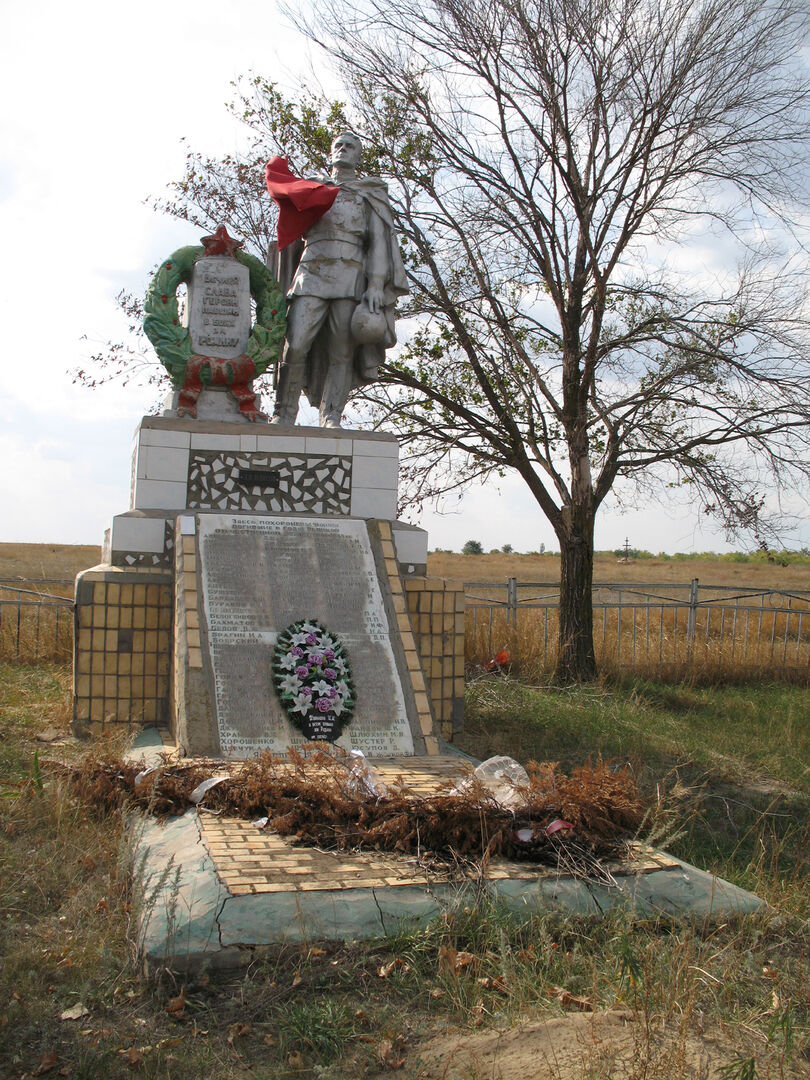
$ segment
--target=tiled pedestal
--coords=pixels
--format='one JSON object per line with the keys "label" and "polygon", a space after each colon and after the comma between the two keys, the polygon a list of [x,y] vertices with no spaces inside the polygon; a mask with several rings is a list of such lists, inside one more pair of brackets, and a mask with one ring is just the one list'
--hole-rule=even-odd
{"label": "tiled pedestal", "polygon": [[[407,678],[416,697],[420,737],[451,739],[460,726],[463,706],[463,593],[446,588],[444,582],[426,579],[427,533],[396,519],[399,444],[393,436],[368,432],[253,424],[235,420],[187,420],[165,415],[144,418],[134,434],[130,510],[115,517],[105,538],[102,564],[78,576],[77,583],[74,726],[77,732],[90,733],[112,724],[167,726],[176,736],[179,701],[194,676],[200,647],[197,615],[186,606],[190,573],[176,574],[184,556],[175,549],[179,518],[193,514],[293,515],[299,517],[362,519],[385,531],[385,573],[397,615],[395,632],[411,641],[406,650]],[[180,672],[176,659],[180,653],[189,661]]]}

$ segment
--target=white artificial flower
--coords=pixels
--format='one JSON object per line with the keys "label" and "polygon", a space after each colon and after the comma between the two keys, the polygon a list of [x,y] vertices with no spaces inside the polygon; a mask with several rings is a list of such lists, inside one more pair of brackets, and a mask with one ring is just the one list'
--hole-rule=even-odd
{"label": "white artificial flower", "polygon": [[348,669],[345,661],[339,657],[335,657],[335,659],[329,663],[339,674],[346,674]]}
{"label": "white artificial flower", "polygon": [[322,695],[327,694],[332,688],[332,684],[323,679],[322,679],[312,684],[312,688],[317,694]]}
{"label": "white artificial flower", "polygon": [[347,683],[343,680],[336,681],[335,687],[339,694],[343,697],[349,697],[349,687]]}
{"label": "white artificial flower", "polygon": [[300,646],[306,644],[306,639],[308,635],[306,632],[303,631],[292,634],[290,639],[293,646]]}
{"label": "white artificial flower", "polygon": [[304,717],[311,711],[312,707],[311,697],[303,694],[298,694],[294,699],[294,707],[291,712],[300,712]]}
{"label": "white artificial flower", "polygon": [[299,661],[297,657],[293,656],[288,652],[279,662],[279,666],[285,671],[289,671],[293,669],[297,666]]}
{"label": "white artificial flower", "polygon": [[297,675],[293,674],[288,674],[281,679],[279,683],[280,690],[284,693],[294,693],[299,690],[302,684]]}

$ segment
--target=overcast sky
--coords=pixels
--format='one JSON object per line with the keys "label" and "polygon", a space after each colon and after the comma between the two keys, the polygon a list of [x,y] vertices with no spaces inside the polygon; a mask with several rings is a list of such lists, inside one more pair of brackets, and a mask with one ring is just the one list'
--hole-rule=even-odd
{"label": "overcast sky", "polygon": [[[0,385],[0,541],[99,543],[111,516],[128,508],[131,437],[139,418],[154,404],[154,390],[111,385],[91,391],[73,383],[69,374],[108,340],[121,340],[126,330],[114,298],[122,287],[143,294],[153,266],[176,248],[200,241],[195,229],[154,213],[145,202],[183,173],[184,136],[195,149],[215,154],[237,149],[245,136],[224,108],[233,79],[252,70],[290,86],[309,69],[303,45],[269,1],[145,0],[132,4],[79,0],[71,3],[30,0],[25,4],[3,1],[0,64],[0,235],[3,239],[1,310],[4,333]],[[510,542],[519,551],[558,547],[550,527],[516,479],[470,492],[452,514],[422,516],[431,547],[460,548],[467,538],[479,539],[487,550]],[[722,534],[703,530],[690,510],[647,506],[631,513],[603,510],[597,529],[597,548],[619,547],[627,535],[633,546],[654,551],[726,550]],[[801,519],[791,543],[810,544],[810,523],[803,503],[795,507]]]}

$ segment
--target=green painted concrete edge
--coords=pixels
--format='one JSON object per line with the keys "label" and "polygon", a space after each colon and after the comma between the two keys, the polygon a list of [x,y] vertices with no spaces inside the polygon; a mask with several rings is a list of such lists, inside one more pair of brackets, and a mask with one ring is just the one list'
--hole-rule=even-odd
{"label": "green painted concrete edge", "polygon": [[[196,810],[162,824],[135,813],[131,821],[133,861],[141,908],[138,947],[147,968],[161,965],[180,970],[201,966],[230,967],[248,963],[257,947],[288,943],[382,938],[399,932],[404,924],[422,925],[441,912],[469,902],[478,886],[448,883],[341,890],[324,890],[232,896],[220,881],[202,836]],[[674,867],[618,877],[618,889],[544,872],[534,880],[514,879],[487,883],[488,893],[517,916],[530,917],[543,910],[563,910],[576,914],[601,915],[623,904],[640,917],[717,918],[736,913],[752,913],[766,906],[757,896],[677,859]]]}

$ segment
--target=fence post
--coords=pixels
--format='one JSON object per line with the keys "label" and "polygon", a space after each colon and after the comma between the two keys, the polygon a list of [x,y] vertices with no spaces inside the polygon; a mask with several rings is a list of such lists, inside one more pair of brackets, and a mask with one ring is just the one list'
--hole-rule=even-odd
{"label": "fence post", "polygon": [[516,628],[517,606],[517,579],[511,576],[507,581],[507,603],[506,618],[507,626],[511,625]]}
{"label": "fence post", "polygon": [[696,631],[696,621],[698,602],[699,578],[693,578],[690,583],[689,606],[686,637],[687,643],[687,654],[690,662],[693,656],[695,635]]}

